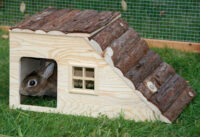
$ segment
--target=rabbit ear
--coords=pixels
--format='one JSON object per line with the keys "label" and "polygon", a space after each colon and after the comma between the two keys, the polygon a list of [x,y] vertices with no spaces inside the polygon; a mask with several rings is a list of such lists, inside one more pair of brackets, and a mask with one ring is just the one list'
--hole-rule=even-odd
{"label": "rabbit ear", "polygon": [[48,64],[46,68],[43,70],[42,74],[41,74],[43,78],[48,79],[53,73],[55,64],[53,63],[49,63],[51,64]]}
{"label": "rabbit ear", "polygon": [[44,59],[40,59],[40,64],[41,68],[44,68],[45,67],[46,61]]}

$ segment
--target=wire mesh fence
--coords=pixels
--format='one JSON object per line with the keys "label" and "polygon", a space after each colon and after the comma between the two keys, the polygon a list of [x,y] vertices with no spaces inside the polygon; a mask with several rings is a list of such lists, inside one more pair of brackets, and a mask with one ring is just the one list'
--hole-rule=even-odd
{"label": "wire mesh fence", "polygon": [[[92,9],[100,11],[119,11],[122,13],[122,17],[128,22],[130,26],[134,28],[142,37],[146,38],[161,39],[182,41],[195,42],[200,42],[200,0],[0,0],[0,25],[7,25],[12,26],[17,22],[25,18],[30,16],[35,13],[49,7],[63,8],[80,9]],[[127,4],[127,8],[125,7]]]}

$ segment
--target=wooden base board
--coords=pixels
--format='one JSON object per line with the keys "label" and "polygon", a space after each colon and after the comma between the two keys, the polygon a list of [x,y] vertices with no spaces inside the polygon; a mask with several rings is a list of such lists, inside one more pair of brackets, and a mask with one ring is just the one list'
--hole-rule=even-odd
{"label": "wooden base board", "polygon": [[11,26],[0,26],[0,29],[4,30],[8,32],[10,27]]}
{"label": "wooden base board", "polygon": [[144,39],[148,44],[150,47],[161,48],[167,47],[170,48],[186,52],[189,52],[200,53],[200,43],[183,42],[175,41],[164,40],[150,39]]}
{"label": "wooden base board", "polygon": [[[200,43],[183,42],[175,41],[164,40],[150,39],[144,39],[148,44],[150,47],[161,48],[167,47],[170,48],[182,51],[189,52],[200,53]],[[2,29],[6,31],[9,31],[10,26],[0,26],[0,29]]]}

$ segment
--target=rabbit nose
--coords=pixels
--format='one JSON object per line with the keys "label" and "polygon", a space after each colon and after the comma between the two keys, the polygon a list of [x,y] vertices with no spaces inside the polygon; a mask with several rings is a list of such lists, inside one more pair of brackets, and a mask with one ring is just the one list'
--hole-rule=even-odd
{"label": "rabbit nose", "polygon": [[29,97],[30,96],[34,96],[32,97],[38,96],[35,92],[28,92]]}
{"label": "rabbit nose", "polygon": [[28,93],[23,91],[24,90],[20,90],[20,94],[23,95],[28,95]]}
{"label": "rabbit nose", "polygon": [[35,94],[33,93],[29,93],[30,96],[35,96]]}

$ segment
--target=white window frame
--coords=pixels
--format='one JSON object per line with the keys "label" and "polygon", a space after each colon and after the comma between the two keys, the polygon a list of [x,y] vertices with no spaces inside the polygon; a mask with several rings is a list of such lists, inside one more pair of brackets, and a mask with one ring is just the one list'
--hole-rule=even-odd
{"label": "white window frame", "polygon": [[[97,95],[97,66],[89,64],[70,63],[69,76],[69,93],[82,94],[93,95]],[[81,76],[80,79],[84,81],[86,80],[90,80],[94,81],[94,90],[92,89],[87,89],[83,88],[85,89],[74,88],[73,81],[73,79],[74,77],[79,79],[80,78],[77,76],[72,76],[74,75],[73,72],[73,68],[75,67],[79,67],[83,68],[83,72],[84,70],[86,68],[93,68],[94,70],[94,78],[87,77],[83,76],[86,74],[85,73],[84,71],[83,74],[82,78]],[[85,83],[83,83],[83,85],[84,86],[86,85],[84,85]]]}

